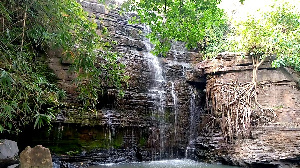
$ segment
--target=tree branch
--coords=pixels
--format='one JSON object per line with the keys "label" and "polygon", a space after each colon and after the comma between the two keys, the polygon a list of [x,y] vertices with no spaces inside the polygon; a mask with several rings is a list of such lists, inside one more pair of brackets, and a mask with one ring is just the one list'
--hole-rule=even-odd
{"label": "tree branch", "polygon": [[259,68],[257,67],[261,66],[261,64],[265,61],[265,57],[263,57],[263,59],[257,64],[256,68]]}
{"label": "tree branch", "polygon": [[165,6],[164,11],[166,14],[167,4],[167,0],[165,0]]}
{"label": "tree branch", "polygon": [[5,28],[4,23],[5,25],[5,20],[3,16],[2,21],[2,26],[3,24],[2,32],[6,31],[4,30]]}
{"label": "tree branch", "polygon": [[23,49],[24,40],[25,32],[26,25],[27,11],[27,6],[26,6],[23,20],[23,29],[22,36],[21,49],[21,53]]}

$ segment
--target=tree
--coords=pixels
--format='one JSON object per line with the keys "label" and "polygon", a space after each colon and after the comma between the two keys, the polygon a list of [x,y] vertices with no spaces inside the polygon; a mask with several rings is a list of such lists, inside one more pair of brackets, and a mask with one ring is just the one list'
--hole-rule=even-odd
{"label": "tree", "polygon": [[272,11],[264,12],[261,17],[250,17],[245,21],[238,22],[235,26],[235,34],[233,42],[230,44],[233,50],[244,52],[252,58],[253,64],[253,72],[252,81],[247,83],[237,83],[237,81],[233,81],[232,83],[217,83],[223,88],[209,95],[212,100],[216,100],[212,108],[218,113],[215,117],[222,119],[220,124],[224,135],[228,136],[228,140],[232,142],[234,138],[241,137],[248,137],[249,135],[251,126],[255,124],[268,122],[273,120],[277,116],[273,108],[268,108],[264,107],[258,102],[257,97],[259,84],[257,81],[257,73],[259,68],[264,62],[267,57],[274,57],[277,59],[271,64],[275,67],[284,66],[292,66],[295,70],[299,71],[300,60],[299,56],[299,46],[300,38],[299,34],[300,30],[300,14],[295,7],[287,3],[275,3]]}
{"label": "tree", "polygon": [[277,3],[272,6],[274,10],[262,13],[262,18],[249,17],[248,20],[237,23],[236,28],[236,36],[241,37],[236,39],[235,43],[236,44],[232,45],[234,51],[245,51],[254,57],[258,59],[257,65],[264,60],[265,57],[271,56],[275,56],[276,60],[271,64],[275,67],[284,66],[288,66],[293,67],[296,71],[300,71],[300,56],[299,54],[300,48],[299,44],[300,40],[299,31],[300,33],[300,12],[293,5],[286,2]]}
{"label": "tree", "polygon": [[133,0],[129,0],[125,6],[128,11],[136,11],[139,17],[132,19],[136,23],[143,23],[149,26],[151,30],[148,35],[148,37],[155,46],[154,52],[156,55],[161,54],[165,55],[170,49],[172,41],[181,41],[186,43],[187,48],[201,48],[204,54],[214,52],[214,53],[222,51],[224,48],[222,47],[227,29],[227,21],[223,10],[217,7],[221,0],[165,0],[161,1],[153,0],[143,0],[137,1]]}
{"label": "tree", "polygon": [[109,87],[121,89],[124,78],[124,65],[118,61],[119,55],[111,51],[104,33],[99,36],[96,32],[97,25],[89,19],[88,15],[76,0],[25,0],[21,1],[17,0],[5,0],[0,2],[0,60],[0,132],[6,131],[15,133],[19,132],[21,127],[28,124],[33,123],[35,127],[41,127],[45,122],[50,123],[54,113],[58,110],[65,92],[56,86],[55,75],[48,69],[46,50],[58,48],[63,49],[63,55],[73,61],[73,69],[78,75],[76,82],[78,86],[79,98],[83,103],[84,107],[93,109],[98,102],[98,95],[103,93]]}

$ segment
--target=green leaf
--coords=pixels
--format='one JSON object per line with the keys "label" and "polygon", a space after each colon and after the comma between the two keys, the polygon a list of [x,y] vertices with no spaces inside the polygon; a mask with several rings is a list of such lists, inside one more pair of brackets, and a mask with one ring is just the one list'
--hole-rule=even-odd
{"label": "green leaf", "polygon": [[3,133],[4,129],[4,128],[1,124],[0,126],[0,133]]}

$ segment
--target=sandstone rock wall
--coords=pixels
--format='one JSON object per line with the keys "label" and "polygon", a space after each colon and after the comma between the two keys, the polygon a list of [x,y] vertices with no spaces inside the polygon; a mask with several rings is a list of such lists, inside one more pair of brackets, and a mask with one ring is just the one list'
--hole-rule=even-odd
{"label": "sandstone rock wall", "polygon": [[[250,138],[237,140],[232,144],[226,144],[223,136],[219,128],[215,127],[212,131],[198,138],[197,143],[197,148],[196,152],[199,158],[206,160],[213,159],[229,163],[252,167],[269,166],[291,166],[294,164],[299,165],[300,147],[299,148],[300,138],[300,94],[297,74],[290,69],[286,68],[281,68],[275,69],[270,66],[271,60],[270,58],[259,68],[258,75],[258,101],[263,107],[267,107],[273,109],[276,115],[274,120],[256,125],[251,128],[251,132]],[[252,78],[252,60],[247,55],[244,59],[240,54],[232,53],[222,53],[215,59],[199,63],[197,66],[199,72],[208,76],[207,79],[206,89],[210,91],[214,89],[221,89],[222,86],[218,85],[216,81],[224,83],[235,81],[242,83],[251,82]],[[210,116],[207,114],[202,116],[203,118]],[[208,112],[210,108],[208,104]]]}
{"label": "sandstone rock wall", "polygon": [[[153,148],[158,148],[162,146],[166,148],[183,148],[188,144],[189,138],[190,119],[191,109],[191,104],[199,104],[199,101],[191,103],[197,99],[192,99],[192,95],[198,95],[197,89],[187,82],[187,72],[192,70],[192,63],[198,61],[201,57],[198,53],[189,52],[185,49],[184,44],[178,43],[174,43],[171,50],[165,58],[160,57],[156,58],[150,52],[152,47],[148,40],[144,37],[147,31],[147,27],[143,25],[131,25],[127,22],[134,14],[130,13],[120,16],[118,9],[109,11],[99,10],[92,6],[97,6],[95,2],[91,1],[82,1],[81,3],[86,10],[96,15],[98,27],[99,29],[106,27],[110,33],[110,38],[118,43],[113,47],[123,55],[122,62],[125,63],[127,75],[130,77],[124,98],[119,98],[114,101],[114,112],[121,114],[121,119],[129,121],[127,125],[146,126],[150,128],[150,137],[155,139],[149,140],[156,143],[148,144]],[[159,81],[157,74],[160,68],[163,81]],[[199,107],[197,112],[200,112]]]}
{"label": "sandstone rock wall", "polygon": [[[136,14],[130,13],[121,16],[118,9],[108,10],[107,6],[100,4],[95,0],[85,0],[80,2],[85,10],[92,16],[91,19],[97,23],[99,32],[106,28],[109,33],[109,39],[115,42],[113,48],[122,55],[121,60],[126,66],[126,75],[130,76],[124,97],[118,97],[114,95],[115,91],[113,89],[108,91],[109,95],[104,95],[100,100],[101,109],[98,109],[97,113],[86,112],[78,110],[78,107],[69,107],[57,117],[57,121],[65,123],[73,123],[92,126],[96,125],[112,127],[128,127],[147,128],[149,131],[149,136],[147,142],[148,147],[155,150],[154,155],[166,156],[168,155],[172,157],[170,153],[179,153],[172,150],[174,149],[179,150],[184,153],[185,148],[196,134],[190,135],[191,132],[195,132],[197,129],[190,120],[198,122],[198,114],[202,112],[202,108],[194,108],[202,102],[199,98],[199,90],[189,83],[194,83],[188,79],[193,69],[192,64],[199,61],[202,57],[198,53],[190,52],[185,49],[184,44],[178,43],[174,43],[171,50],[166,57],[155,57],[150,53],[152,46],[145,37],[147,31],[147,27],[143,25],[131,25],[127,21]],[[64,89],[70,88],[70,92],[74,89],[69,81],[74,78],[67,75],[68,68],[66,64],[59,65],[60,58],[56,56],[50,59],[50,67],[54,69]],[[163,152],[161,148],[167,148]]]}

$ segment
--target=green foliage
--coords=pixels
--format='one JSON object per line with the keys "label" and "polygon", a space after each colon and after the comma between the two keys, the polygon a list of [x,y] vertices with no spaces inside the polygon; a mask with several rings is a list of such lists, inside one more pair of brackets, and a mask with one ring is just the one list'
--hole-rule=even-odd
{"label": "green foliage", "polygon": [[98,101],[98,94],[102,93],[109,87],[118,89],[122,87],[124,67],[119,61],[118,54],[111,52],[110,49],[104,41],[105,35],[99,36],[96,32],[97,25],[89,19],[88,15],[76,0],[26,0],[22,1],[14,0],[5,0],[0,2],[0,75],[0,132],[6,131],[15,133],[20,131],[21,127],[28,124],[33,124],[35,128],[39,128],[45,124],[49,124],[66,94],[61,90],[56,87],[55,75],[49,69],[47,65],[47,50],[62,49],[64,57],[73,61],[72,68],[78,75],[76,82],[78,87],[79,97],[85,107],[94,108]]}
{"label": "green foliage", "polygon": [[172,40],[186,42],[187,48],[200,48],[203,52],[205,54],[213,52],[220,52],[222,49],[223,38],[228,28],[226,19],[222,10],[216,6],[220,3],[220,0],[199,0],[195,1],[189,0],[185,1],[181,0],[165,0],[161,1],[153,0],[143,0],[137,1],[133,0],[129,0],[125,6],[129,11],[137,11],[138,17],[133,19],[133,23],[144,23],[150,27],[151,31],[148,36],[151,42],[155,45],[154,54],[161,54],[166,55],[170,48]]}
{"label": "green foliage", "polygon": [[239,0],[240,3],[243,4],[245,0]]}
{"label": "green foliage", "polygon": [[19,127],[33,122],[33,118],[36,118],[35,126],[40,127],[44,124],[43,120],[48,120],[47,123],[51,120],[53,116],[51,111],[47,109],[47,106],[55,107],[59,106],[59,101],[62,98],[61,93],[62,91],[58,89],[52,84],[51,84],[43,77],[33,72],[27,71],[23,71],[23,73],[19,74],[12,69],[8,70],[12,72],[1,69],[0,84],[0,112],[1,110],[0,117],[1,120],[0,125],[1,125],[0,132],[6,131],[12,133],[16,133],[20,131]]}
{"label": "green foliage", "polygon": [[251,55],[255,55],[261,57],[261,59],[267,56],[276,56],[277,58],[273,63],[273,67],[285,66],[289,66],[294,68],[295,70],[300,71],[300,44],[299,46],[300,38],[300,14],[295,7],[290,4],[286,3],[278,3],[273,6],[273,10],[262,14],[263,18],[257,18],[249,17],[248,20],[238,23],[236,32],[239,37],[235,39],[232,44],[233,48],[238,51],[246,51]]}

